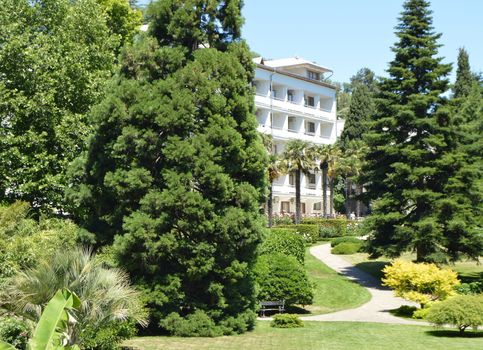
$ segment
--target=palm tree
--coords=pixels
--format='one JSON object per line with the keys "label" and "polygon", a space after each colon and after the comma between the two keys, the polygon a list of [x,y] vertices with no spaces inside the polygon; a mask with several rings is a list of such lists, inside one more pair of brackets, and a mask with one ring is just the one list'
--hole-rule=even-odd
{"label": "palm tree", "polygon": [[269,186],[269,195],[267,203],[268,218],[268,222],[270,229],[273,224],[273,182],[284,173],[283,167],[279,157],[276,155],[270,155],[269,158],[268,172]]}
{"label": "palm tree", "polygon": [[75,345],[79,340],[82,331],[88,326],[98,328],[112,321],[120,321],[133,320],[143,326],[147,325],[147,316],[140,298],[140,293],[130,286],[128,274],[118,269],[108,268],[88,250],[79,248],[69,251],[59,251],[52,256],[43,260],[33,268],[20,272],[10,280],[4,293],[9,297],[3,307],[34,321],[38,320],[45,306],[58,290],[66,288],[79,296],[81,303],[79,310],[74,311],[77,322],[70,337],[70,342]]}
{"label": "palm tree", "polygon": [[284,167],[288,172],[294,172],[295,176],[295,204],[296,206],[295,223],[299,224],[301,220],[301,177],[302,173],[308,175],[311,170],[315,168],[315,160],[316,156],[315,147],[309,143],[301,140],[292,140],[287,143],[284,152],[282,156]]}
{"label": "palm tree", "polygon": [[326,217],[327,192],[327,182],[330,188],[329,213],[330,217],[334,215],[334,185],[335,179],[337,175],[340,170],[340,165],[339,161],[341,157],[342,153],[340,149],[337,145],[323,145],[317,148],[317,158],[320,160],[321,164],[323,179],[323,205],[324,207],[323,212]]}
{"label": "palm tree", "polygon": [[[347,143],[342,160],[341,170],[344,174],[346,178],[346,183],[349,184],[353,181],[356,185],[356,217],[360,217],[360,210],[361,206],[360,195],[362,194],[362,190],[363,186],[360,182],[361,182],[360,178],[362,174],[362,170],[366,154],[368,149],[364,142],[360,140],[352,140]],[[346,197],[346,201],[348,201],[350,196],[350,190],[349,190]]]}

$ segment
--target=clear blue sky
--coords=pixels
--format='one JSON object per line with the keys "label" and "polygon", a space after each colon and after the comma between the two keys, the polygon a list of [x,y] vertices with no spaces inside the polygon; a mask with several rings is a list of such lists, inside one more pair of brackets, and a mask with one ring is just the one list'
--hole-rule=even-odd
{"label": "clear blue sky", "polygon": [[[403,0],[245,0],[243,12],[245,23],[242,34],[252,49],[266,58],[283,58],[297,55],[306,59],[311,60],[334,71],[333,80],[345,82],[362,67],[367,67],[375,71],[377,75],[385,75],[386,64],[395,57],[389,48],[397,41],[393,31],[402,8]],[[436,32],[442,33],[440,55],[445,57],[444,63],[456,62],[458,48],[464,46],[469,54],[472,71],[483,71],[483,0],[431,0],[431,7],[433,14],[433,23]],[[451,79],[454,80],[455,64]],[[141,0],[140,3],[150,1]]]}

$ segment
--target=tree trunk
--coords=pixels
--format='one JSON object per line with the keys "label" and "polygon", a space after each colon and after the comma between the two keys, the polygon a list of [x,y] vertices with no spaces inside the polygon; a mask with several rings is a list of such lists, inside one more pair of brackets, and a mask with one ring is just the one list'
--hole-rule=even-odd
{"label": "tree trunk", "polygon": [[269,228],[271,228],[273,224],[273,182],[270,182],[269,190],[269,194],[267,206],[268,216],[268,224]]}
{"label": "tree trunk", "polygon": [[327,178],[327,171],[326,167],[323,167],[322,170],[322,180],[323,196],[322,201],[323,213],[323,217],[326,218],[327,216],[327,185],[328,187]]}
{"label": "tree trunk", "polygon": [[361,203],[360,196],[362,193],[362,185],[358,184],[356,186],[356,218],[359,218],[361,214]]}
{"label": "tree trunk", "polygon": [[300,195],[301,187],[301,170],[297,169],[295,173],[295,204],[296,208],[295,219],[295,224],[300,224],[301,220],[301,193]]}
{"label": "tree trunk", "polygon": [[350,219],[351,208],[350,207],[351,185],[352,186],[350,179],[346,179],[345,186],[345,203],[346,215],[347,219]]}
{"label": "tree trunk", "polygon": [[334,216],[334,179],[331,177],[329,177],[330,193],[330,199],[329,204],[330,208],[329,212],[331,218],[332,217]]}

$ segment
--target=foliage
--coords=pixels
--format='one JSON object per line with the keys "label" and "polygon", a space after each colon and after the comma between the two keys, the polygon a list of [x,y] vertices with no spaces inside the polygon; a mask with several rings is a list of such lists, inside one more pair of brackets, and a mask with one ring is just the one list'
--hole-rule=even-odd
{"label": "foliage", "polygon": [[26,350],[27,346],[28,340],[32,332],[32,330],[26,322],[18,318],[10,316],[5,317],[0,317],[0,340],[8,343],[12,345],[16,348],[22,350]]}
{"label": "foliage", "polygon": [[[369,251],[372,257],[386,256],[395,257],[408,250],[416,251],[417,261],[444,262],[448,257],[453,260],[464,254],[476,259],[483,249],[482,241],[475,224],[475,218],[481,217],[467,200],[461,202],[453,183],[460,166],[458,160],[462,155],[456,152],[459,127],[444,95],[448,88],[447,76],[451,69],[450,65],[441,63],[442,58],[437,57],[440,35],[434,32],[429,2],[424,0],[406,0],[396,30],[399,41],[395,43],[392,49],[396,56],[387,69],[390,77],[381,81],[376,102],[377,107],[370,131],[365,138],[370,149],[363,171],[364,181],[367,185],[367,195],[373,202],[373,210],[368,222],[373,232],[369,239]],[[466,186],[473,188],[475,173],[467,177]]]}
{"label": "foliage", "polygon": [[281,226],[285,225],[289,225],[293,224],[293,220],[291,216],[284,215],[282,216],[277,216],[273,217],[273,225],[276,226],[281,225]]}
{"label": "foliage", "polygon": [[384,285],[388,286],[394,290],[396,295],[409,300],[417,302],[423,305],[431,301],[439,300],[443,300],[455,294],[454,287],[460,284],[455,272],[449,269],[439,269],[436,265],[428,263],[414,263],[398,259],[383,269],[385,276],[382,280]]}
{"label": "foliage", "polygon": [[315,243],[318,241],[319,237],[319,228],[317,225],[305,224],[298,224],[300,225],[295,225],[279,226],[276,228],[281,228],[292,229],[296,232],[308,243]]}
{"label": "foliage", "polygon": [[[83,303],[73,312],[77,321],[76,325],[70,336],[75,343],[82,339],[91,343],[97,339],[88,339],[88,334],[95,335],[91,328],[101,332],[111,332],[117,330],[122,333],[112,335],[112,340],[123,338],[124,327],[111,327],[113,321],[122,322],[130,322],[135,321],[142,325],[146,325],[146,316],[141,302],[139,293],[129,285],[129,276],[120,270],[106,268],[88,251],[77,248],[73,250],[65,250],[56,252],[53,256],[47,257],[39,261],[36,266],[20,272],[9,281],[6,288],[6,296],[2,301],[4,307],[33,320],[38,319],[47,302],[59,289],[66,288],[78,295]],[[83,335],[84,328],[88,333]]]}
{"label": "foliage", "polygon": [[399,317],[411,317],[413,316],[414,312],[418,310],[418,308],[414,306],[405,305],[401,305],[400,307],[395,310],[394,311],[394,315],[398,316]]}
{"label": "foliage", "polygon": [[138,31],[142,23],[142,14],[140,10],[132,8],[128,0],[96,0],[101,7],[103,12],[106,17],[106,23],[110,30],[113,34],[119,36],[119,46],[122,47],[126,43],[131,43],[134,36]]}
{"label": "foliage", "polygon": [[190,314],[185,318],[181,317],[178,313],[173,313],[169,315],[164,319],[160,321],[160,326],[174,336],[187,336],[210,337],[219,336],[223,334],[219,326],[216,326],[213,320],[202,310],[196,310],[194,313]]}
{"label": "foliage", "polygon": [[334,254],[347,255],[354,254],[361,251],[363,245],[361,241],[357,242],[343,242],[337,245],[333,248],[331,249],[331,253]]}
{"label": "foliage", "polygon": [[135,322],[130,321],[126,322],[121,322],[116,320],[114,321],[109,321],[97,326],[88,325],[83,329],[79,339],[79,343],[82,344],[83,349],[90,350],[95,350],[99,349],[106,350],[117,350],[122,341],[129,339],[136,335],[137,331],[135,326]]}
{"label": "foliage", "polygon": [[86,113],[100,98],[113,66],[118,43],[110,34],[101,11],[95,0],[3,0],[0,9],[0,100],[0,201],[12,202],[19,199],[31,203],[34,211],[63,210],[63,189],[67,186],[66,169],[71,160],[78,155],[84,144],[89,131]]}
{"label": "foliage", "polygon": [[456,77],[456,81],[453,88],[453,94],[454,98],[462,98],[467,97],[470,93],[474,79],[470,68],[469,61],[469,57],[467,52],[464,48],[460,48],[458,54],[457,66]]}
{"label": "foliage", "polygon": [[468,327],[476,328],[477,327],[483,325],[483,295],[462,295],[447,299],[447,300],[434,304],[429,310],[427,317],[428,320],[436,325],[440,326],[448,324],[454,325],[459,329],[461,333]]}
{"label": "foliage", "polygon": [[414,319],[426,319],[430,309],[431,309],[432,305],[439,303],[440,302],[436,302],[432,303],[431,302],[427,304],[422,308],[419,308],[413,312],[412,317]]}
{"label": "foliage", "polygon": [[5,206],[0,206],[0,283],[6,278],[13,276],[17,270],[26,269],[36,266],[41,259],[51,256],[56,249],[67,250],[73,248],[80,241],[82,237],[88,237],[88,234],[82,234],[78,227],[68,220],[41,217],[39,222],[30,218],[31,210],[30,205],[25,202],[14,202],[13,204]]}
{"label": "foliage", "polygon": [[305,251],[305,241],[302,236],[298,234],[292,230],[277,229],[273,230],[270,230],[269,233],[263,242],[260,247],[260,254],[264,254],[281,253],[285,255],[291,256],[295,257],[302,265],[304,263]]}
{"label": "foliage", "polygon": [[359,239],[355,237],[349,236],[344,236],[342,237],[338,237],[331,240],[331,247],[334,247],[342,243],[355,243],[359,244],[363,242]]}
{"label": "foliage", "polygon": [[[263,220],[258,210],[267,186],[266,175],[267,157],[257,129],[252,89],[253,69],[249,49],[240,36],[241,16],[241,1],[170,0],[153,3],[148,10],[151,20],[148,35],[142,35],[122,52],[119,73],[111,83],[108,95],[92,112],[95,131],[86,153],[77,160],[72,169],[73,186],[67,195],[76,218],[86,229],[95,232],[99,245],[112,245],[110,252],[117,265],[126,269],[146,300],[154,325],[174,311],[184,318],[196,310],[204,311],[217,325],[228,324],[238,327],[238,322],[252,322],[256,304],[252,270],[263,231]],[[210,45],[203,49],[197,49],[201,45]],[[246,323],[242,329],[251,327]]]}
{"label": "foliage", "polygon": [[319,236],[322,238],[327,238],[340,237],[337,230],[333,227],[329,227],[319,226]]}
{"label": "foliage", "polygon": [[280,253],[260,256],[255,267],[255,273],[258,286],[258,300],[285,300],[286,305],[300,304],[305,305],[311,304],[313,299],[313,287],[309,281],[304,267],[293,257],[284,255]]}
{"label": "foliage", "polygon": [[326,227],[333,228],[336,230],[337,236],[342,236],[346,235],[346,231],[348,223],[349,223],[348,220],[344,219],[332,219],[312,218],[305,218],[303,221],[304,224],[315,224],[319,226],[320,227]]}
{"label": "foliage", "polygon": [[456,286],[456,291],[458,294],[469,295],[483,294],[483,281],[474,281],[476,282],[465,283],[461,283],[461,284]]}
{"label": "foliage", "polygon": [[305,141],[296,139],[286,142],[282,156],[282,165],[286,173],[293,173],[295,178],[295,204],[296,210],[294,223],[297,224],[301,224],[301,174],[308,175],[316,166],[315,162],[317,155],[315,146]]}
{"label": "foliage", "polygon": [[273,320],[270,322],[270,326],[276,328],[296,328],[303,327],[304,325],[302,320],[300,320],[299,316],[295,314],[277,314],[273,316]]}

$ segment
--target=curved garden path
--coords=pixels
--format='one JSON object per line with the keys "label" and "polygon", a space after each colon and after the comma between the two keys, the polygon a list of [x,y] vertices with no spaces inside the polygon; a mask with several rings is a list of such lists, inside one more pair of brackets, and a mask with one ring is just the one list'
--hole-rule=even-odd
{"label": "curved garden path", "polygon": [[402,305],[417,305],[401,298],[395,297],[392,291],[382,286],[378,280],[367,273],[359,269],[344,259],[342,256],[331,254],[331,250],[330,243],[311,247],[309,252],[315,257],[334,270],[339,273],[367,288],[371,295],[371,300],[362,306],[352,309],[344,310],[328,314],[301,317],[302,320],[311,321],[349,321],[370,322],[400,324],[424,325],[429,323],[401,318],[391,315],[388,311],[397,308]]}

